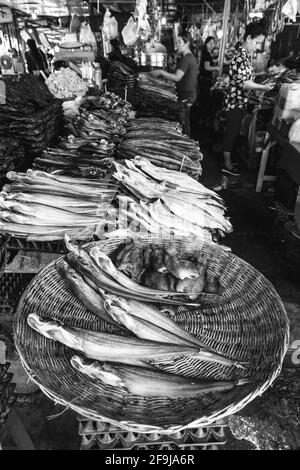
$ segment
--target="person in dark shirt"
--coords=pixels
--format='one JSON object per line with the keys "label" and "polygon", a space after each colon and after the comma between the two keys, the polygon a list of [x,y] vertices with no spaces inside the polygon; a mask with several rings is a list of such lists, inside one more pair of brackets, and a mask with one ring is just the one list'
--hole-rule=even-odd
{"label": "person in dark shirt", "polygon": [[108,55],[108,59],[112,62],[116,61],[121,62],[128,66],[128,67],[132,69],[133,72],[137,72],[138,67],[136,63],[133,59],[128,56],[124,55],[121,51],[119,43],[120,42],[116,39],[112,39],[110,42],[111,47],[112,47],[111,51]]}
{"label": "person in dark shirt", "polygon": [[213,76],[213,72],[215,71],[219,71],[219,67],[214,65],[214,61],[212,56],[212,52],[215,46],[215,40],[213,36],[209,36],[206,40],[204,44],[203,50],[201,56],[199,71],[199,76],[208,79],[212,82]]}
{"label": "person in dark shirt", "polygon": [[178,62],[176,71],[172,73],[159,69],[151,72],[152,76],[157,77],[161,77],[176,83],[176,87],[178,98],[180,102],[182,119],[183,130],[188,136],[190,133],[190,109],[196,100],[197,92],[197,62],[195,57],[192,53],[190,47],[191,37],[188,32],[183,32],[178,37],[177,45],[178,47],[178,52],[182,54],[182,56]]}
{"label": "person in dark shirt", "polygon": [[212,116],[210,111],[211,109],[211,102],[210,89],[212,85],[214,71],[219,71],[219,67],[214,64],[214,61],[212,56],[212,52],[215,46],[215,41],[214,37],[210,36],[206,39],[201,55],[199,71],[198,99],[198,103],[200,114],[202,121],[209,119],[211,122]]}
{"label": "person in dark shirt", "polygon": [[110,39],[111,50],[109,54],[108,55],[108,59],[112,61],[117,60],[121,60],[122,58],[122,53],[120,49],[119,43],[117,39],[112,39],[111,41]]}
{"label": "person in dark shirt", "polygon": [[29,51],[25,52],[25,57],[27,64],[28,72],[34,75],[41,80],[45,80],[49,76],[49,72],[47,60],[45,55],[42,50],[38,48],[34,39],[28,39],[27,44]]}

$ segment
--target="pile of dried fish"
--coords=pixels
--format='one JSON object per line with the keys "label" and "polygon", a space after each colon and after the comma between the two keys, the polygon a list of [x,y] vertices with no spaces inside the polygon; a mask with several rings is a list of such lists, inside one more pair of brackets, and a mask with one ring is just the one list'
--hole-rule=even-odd
{"label": "pile of dried fish", "polygon": [[19,78],[5,78],[6,92],[6,103],[0,106],[0,136],[5,137],[10,136],[20,141],[30,156],[38,154],[50,144],[57,136],[62,127],[63,114],[62,109],[61,102],[53,97],[49,91],[46,85],[31,75],[24,74]]}
{"label": "pile of dried fish", "polygon": [[126,228],[129,221],[133,231],[142,230],[155,234],[172,233],[179,235],[189,235],[193,234],[200,238],[212,241],[216,235],[223,235],[231,231],[232,227],[229,221],[225,216],[225,209],[223,201],[220,196],[185,174],[175,171],[159,168],[146,159],[142,158],[136,158],[132,160],[125,160],[126,166],[115,162],[116,171],[113,176],[122,183],[123,192],[128,192],[130,196],[118,195],[120,216],[119,227]]}
{"label": "pile of dried fish", "polygon": [[108,88],[112,90],[115,88],[123,87],[127,86],[132,88],[135,84],[137,75],[134,70],[133,70],[126,64],[120,61],[113,61],[110,66],[110,69],[108,75]]}
{"label": "pile of dried fish", "polygon": [[138,238],[134,241],[128,242],[121,246],[115,256],[115,264],[117,268],[136,282],[147,287],[158,290],[175,291],[179,293],[184,294],[187,300],[197,300],[200,294],[216,294],[216,302],[221,299],[222,287],[217,278],[211,276],[207,271],[207,257],[201,253],[196,257],[189,256],[184,258],[179,256],[175,247],[170,242],[170,246],[164,248],[158,245],[153,244],[146,247],[142,247]]}
{"label": "pile of dried fish", "polygon": [[138,88],[157,94],[159,97],[176,102],[177,101],[176,88],[175,83],[162,79],[156,78],[152,76],[148,73],[139,74],[138,81]]}
{"label": "pile of dried fish", "polygon": [[99,142],[89,141],[69,135],[69,137],[60,141],[59,148],[49,148],[43,152],[43,155],[35,159],[33,163],[34,168],[49,172],[58,172],[61,174],[78,177],[91,178],[104,178],[111,169],[114,159],[115,145],[104,140]]}
{"label": "pile of dried fish", "polygon": [[87,141],[96,141],[105,140],[108,142],[117,142],[120,140],[120,136],[123,136],[126,132],[125,128],[117,121],[116,122],[104,120],[100,113],[97,113],[97,111],[86,111],[81,107],[79,116],[76,117],[72,123],[67,126],[68,130],[72,132],[73,135],[79,138],[85,139]]}
{"label": "pile of dried fish", "polygon": [[[58,144],[58,148],[49,148],[40,156],[34,161],[33,167],[49,172],[58,171],[62,174],[79,177],[98,178],[105,177],[112,166],[115,149],[116,144],[126,132],[125,125],[130,116],[131,108],[132,107],[110,93],[105,93],[99,97],[88,97],[83,100],[79,109],[74,118],[68,119],[67,128],[71,133],[68,137],[62,138]],[[110,105],[112,109],[106,109]]]}
{"label": "pile of dried fish", "polygon": [[[98,246],[91,247],[88,254],[84,249],[73,243],[67,240],[67,247],[70,251],[67,257],[67,263],[81,275],[85,278],[89,279],[92,287],[97,286],[97,288],[126,298],[148,302],[158,302],[163,304],[182,305],[198,305],[208,301],[213,301],[217,303],[223,303],[225,299],[219,294],[219,286],[215,287],[214,292],[203,292],[204,285],[203,260],[198,260],[193,263],[188,264],[170,253],[165,252],[161,252],[156,256],[160,257],[164,254],[163,261],[164,265],[167,263],[171,272],[175,272],[174,265],[177,263],[177,272],[180,272],[180,277],[187,276],[180,280],[196,279],[201,276],[202,281],[201,291],[199,283],[199,291],[193,290],[192,295],[192,302],[185,289],[181,291],[151,288],[137,283],[133,278],[128,276],[122,271],[116,268],[111,259],[100,250]],[[153,254],[145,268],[147,270],[151,264],[154,254]],[[149,249],[143,256],[141,261],[144,261],[145,256],[149,256]]]}
{"label": "pile of dried fish", "polygon": [[188,173],[197,178],[202,174],[201,161],[203,157],[198,144],[187,136],[183,135],[178,124],[161,119],[155,119],[136,119],[128,123],[127,128],[127,133],[118,147],[118,156],[123,159],[126,158],[145,157],[157,166]]}
{"label": "pile of dried fish", "polygon": [[[196,336],[180,326],[166,314],[166,310],[150,303],[181,305],[181,301],[177,299],[179,292],[163,291],[146,287],[137,283],[114,265],[111,259],[96,245],[85,249],[67,239],[66,245],[70,252],[65,258],[56,261],[56,269],[75,295],[88,310],[102,319],[104,330],[107,323],[113,327],[113,333],[87,330],[52,320],[46,320],[33,313],[29,314],[27,321],[30,327],[47,338],[61,343],[70,348],[79,352],[83,356],[72,356],[71,363],[75,369],[93,379],[120,389],[124,393],[142,396],[155,396],[176,398],[194,396],[213,392],[231,390],[234,386],[246,384],[246,380],[216,382],[212,380],[204,382],[161,371],[160,367],[164,362],[185,356],[193,361],[194,366],[199,362],[219,363],[223,366],[245,369],[245,365],[226,357],[202,342]],[[186,261],[174,257],[169,266],[173,264],[172,270],[183,275],[195,274],[196,264],[192,270]],[[126,249],[128,254],[128,246],[121,250],[124,258]]]}
{"label": "pile of dried fish", "polygon": [[4,179],[7,172],[8,171],[19,169],[24,162],[24,149],[18,140],[11,137],[5,138],[0,138],[0,180]]}
{"label": "pile of dried fish", "polygon": [[260,102],[264,105],[268,105],[270,106],[274,105],[278,98],[280,90],[282,84],[287,83],[292,83],[300,79],[300,73],[295,70],[289,70],[285,67],[281,65],[282,66],[273,66],[268,69],[264,75],[257,77],[257,82],[263,84],[272,84],[273,88],[265,93],[261,96],[251,92],[250,97],[251,103],[255,103]]}
{"label": "pile of dried fish", "polygon": [[29,240],[56,240],[63,239],[66,233],[77,239],[91,239],[95,229],[102,224],[116,190],[116,185],[106,182],[108,181],[99,182],[92,180],[53,175],[40,171],[28,170],[27,173],[21,173],[9,172],[6,177],[14,183],[5,185],[0,195],[0,232],[19,237],[25,237]]}
{"label": "pile of dried fish", "polygon": [[[284,59],[284,65],[290,69],[292,69],[289,71],[295,71],[299,73],[300,71],[300,55],[298,51],[297,53],[290,55],[288,58]],[[298,78],[299,80],[299,77]]]}
{"label": "pile of dried fish", "polygon": [[89,96],[84,99],[81,107],[89,112],[93,112],[99,117],[105,120],[110,123],[117,122],[121,124],[126,124],[128,120],[134,118],[134,113],[131,104],[126,101],[114,93],[106,92],[99,96]]}
{"label": "pile of dried fish", "polygon": [[269,5],[264,12],[264,15],[261,21],[263,25],[265,31],[268,36],[275,40],[276,35],[284,30],[285,20],[284,15],[282,11],[283,7],[287,0],[279,0],[274,2],[269,4]]}
{"label": "pile of dried fish", "polygon": [[[175,85],[163,80],[152,77],[148,74],[144,73],[139,75],[138,79],[137,86],[133,87],[128,87],[126,94],[127,99],[136,111],[139,117],[156,118],[166,119],[178,122],[181,122],[180,111],[180,105],[177,99]],[[123,98],[124,98],[124,88],[120,87],[113,90]]]}

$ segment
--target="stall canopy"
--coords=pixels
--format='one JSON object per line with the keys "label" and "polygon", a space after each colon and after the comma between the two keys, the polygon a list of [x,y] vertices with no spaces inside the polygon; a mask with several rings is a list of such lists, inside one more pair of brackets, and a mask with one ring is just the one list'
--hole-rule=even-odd
{"label": "stall canopy", "polygon": [[0,0],[0,4],[5,4],[20,11],[33,15],[42,16],[57,17],[61,17],[70,15],[70,13],[82,15],[87,14],[89,10],[89,6],[87,1],[77,0],[10,0]]}

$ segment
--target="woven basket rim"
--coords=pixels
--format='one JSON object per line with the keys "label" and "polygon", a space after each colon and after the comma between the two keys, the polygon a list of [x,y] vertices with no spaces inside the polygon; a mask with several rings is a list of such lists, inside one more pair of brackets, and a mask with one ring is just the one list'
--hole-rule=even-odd
{"label": "woven basket rim", "polygon": [[[15,340],[15,344],[22,364],[29,377],[41,390],[49,399],[64,406],[89,419],[100,421],[104,421],[128,431],[144,433],[154,431],[165,434],[181,431],[190,428],[209,426],[217,420],[222,419],[238,412],[255,398],[262,395],[272,384],[280,373],[285,355],[288,349],[289,341],[289,320],[285,308],[281,299],[277,293],[278,305],[285,317],[286,325],[283,344],[281,350],[280,358],[271,376],[254,391],[250,393],[237,403],[226,407],[207,416],[202,417],[182,426],[178,425],[165,428],[159,426],[143,424],[127,421],[120,421],[112,419],[104,415],[100,415],[92,410],[72,403],[67,401],[57,394],[52,391],[37,380],[26,361]],[[104,239],[83,244],[83,247],[88,247],[94,245],[99,245],[104,242],[117,243],[115,247],[127,241],[131,237],[122,238],[117,237],[115,238]],[[230,252],[227,252],[229,256],[236,258],[256,272],[275,290],[268,279],[246,261]],[[29,283],[26,289],[22,295],[16,313],[16,318],[18,316],[28,289],[35,282],[35,276]],[[42,277],[43,271],[47,270],[57,262],[65,257],[64,255],[45,266],[37,275]],[[161,240],[161,237],[151,236],[138,238],[140,240]],[[217,245],[212,248],[224,252],[224,249]],[[184,237],[176,237],[176,240],[182,240],[186,241]],[[201,241],[207,245],[212,246],[211,244]]]}

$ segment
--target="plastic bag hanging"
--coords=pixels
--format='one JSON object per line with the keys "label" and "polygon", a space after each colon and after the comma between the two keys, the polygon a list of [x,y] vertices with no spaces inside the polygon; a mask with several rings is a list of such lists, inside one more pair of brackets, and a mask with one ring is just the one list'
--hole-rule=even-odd
{"label": "plastic bag hanging", "polygon": [[109,9],[106,9],[103,22],[103,32],[105,33],[108,40],[115,39],[118,35],[118,23],[115,17],[111,16]]}
{"label": "plastic bag hanging", "polygon": [[134,17],[130,17],[127,23],[123,29],[122,34],[125,45],[129,46],[134,45],[138,38],[139,28],[139,21],[135,21]]}
{"label": "plastic bag hanging", "polygon": [[136,0],[134,16],[140,19],[143,19],[147,11],[147,0]]}
{"label": "plastic bag hanging", "polygon": [[79,41],[84,44],[96,44],[96,39],[91,29],[89,24],[85,21],[81,24],[80,32]]}
{"label": "plastic bag hanging", "polygon": [[288,0],[284,6],[283,5],[282,12],[283,14],[294,22],[296,22],[296,20],[298,5],[297,0]]}
{"label": "plastic bag hanging", "polygon": [[72,15],[71,21],[70,24],[70,33],[78,33],[80,29],[81,25],[81,23],[79,17],[76,15]]}

